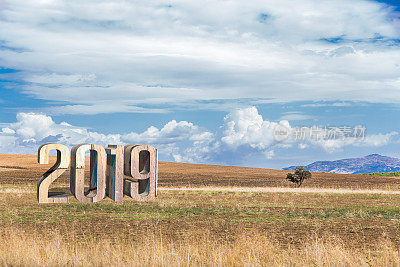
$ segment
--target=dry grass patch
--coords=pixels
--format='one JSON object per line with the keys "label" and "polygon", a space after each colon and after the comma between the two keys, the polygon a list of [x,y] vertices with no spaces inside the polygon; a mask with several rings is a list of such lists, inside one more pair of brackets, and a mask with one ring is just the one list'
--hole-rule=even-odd
{"label": "dry grass patch", "polygon": [[374,249],[347,249],[342,240],[332,236],[322,238],[314,237],[300,246],[290,246],[284,249],[266,233],[254,231],[245,232],[237,230],[231,240],[223,240],[217,239],[208,231],[194,231],[175,239],[169,238],[161,231],[144,231],[141,236],[134,238],[124,236],[117,232],[110,236],[93,236],[89,234],[83,238],[77,238],[72,232],[67,234],[54,231],[43,234],[37,231],[27,232],[9,226],[0,230],[0,264],[14,266],[123,266],[127,265],[134,266],[189,266],[289,266],[297,265],[320,266],[324,265],[333,266],[343,265],[348,266],[391,266],[400,264],[400,251],[388,240],[383,239],[378,242]]}

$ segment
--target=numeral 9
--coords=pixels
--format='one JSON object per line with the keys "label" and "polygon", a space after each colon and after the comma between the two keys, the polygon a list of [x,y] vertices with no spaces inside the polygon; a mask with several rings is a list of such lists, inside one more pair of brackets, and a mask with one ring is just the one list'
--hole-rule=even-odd
{"label": "numeral 9", "polygon": [[124,174],[134,179],[124,179],[124,194],[138,201],[146,201],[154,199],[156,196],[158,159],[157,161],[157,150],[153,147],[145,145],[129,145],[125,147],[125,163]]}

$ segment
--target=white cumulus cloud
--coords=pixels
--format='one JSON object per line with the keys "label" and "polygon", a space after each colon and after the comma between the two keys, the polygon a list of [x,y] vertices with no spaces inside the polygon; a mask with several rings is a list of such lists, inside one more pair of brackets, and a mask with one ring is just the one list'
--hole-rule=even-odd
{"label": "white cumulus cloud", "polygon": [[378,133],[380,134],[374,134],[365,136],[365,138],[355,138],[337,139],[323,140],[315,141],[311,141],[313,144],[319,146],[325,150],[326,152],[331,153],[342,151],[344,147],[350,146],[361,147],[379,147],[387,145],[391,143],[391,142],[395,142],[394,138],[398,136],[398,132],[393,132],[388,133],[384,134]]}
{"label": "white cumulus cloud", "polygon": [[263,120],[263,116],[258,113],[257,107],[250,107],[248,108],[235,110],[225,117],[225,122],[223,134],[221,141],[229,147],[236,148],[243,145],[247,145],[256,149],[264,150],[270,147],[276,142],[274,134],[274,129],[279,125],[284,127],[290,130],[290,126],[287,120],[280,121],[279,123],[267,121]]}
{"label": "white cumulus cloud", "polygon": [[255,160],[271,160],[284,151],[292,153],[296,150],[315,149],[332,153],[337,152],[349,147],[369,147],[374,148],[384,146],[398,142],[398,133],[394,132],[368,135],[363,138],[354,138],[323,140],[316,141],[311,139],[295,140],[291,134],[294,129],[287,120],[276,122],[266,120],[258,111],[256,107],[249,107],[234,110],[225,116],[224,122],[215,133],[189,122],[171,120],[160,128],[152,126],[142,132],[136,132],[108,134],[104,134],[81,127],[76,127],[66,122],[56,123],[50,115],[31,113],[17,113],[16,122],[0,124],[4,126],[0,132],[0,153],[36,153],[38,146],[44,143],[59,143],[71,146],[82,143],[98,144],[104,146],[111,144],[146,144],[155,146],[159,151],[161,160],[202,163],[250,165]]}

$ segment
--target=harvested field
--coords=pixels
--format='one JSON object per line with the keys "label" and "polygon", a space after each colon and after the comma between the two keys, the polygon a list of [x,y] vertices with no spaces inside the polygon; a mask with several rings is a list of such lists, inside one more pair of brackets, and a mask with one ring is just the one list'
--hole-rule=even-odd
{"label": "harvested field", "polygon": [[[400,208],[399,179],[390,177],[368,177],[360,175],[345,175],[314,173],[302,188],[295,188],[284,179],[286,171],[205,165],[184,164],[161,162],[159,174],[159,194],[155,201],[139,203],[125,197],[123,202],[115,203],[108,198],[93,204],[82,204],[71,198],[70,204],[37,204],[35,186],[41,175],[51,165],[38,165],[34,155],[14,155],[0,154],[0,166],[7,166],[0,173],[0,265],[7,265],[138,265],[350,265],[400,265]],[[64,174],[54,185],[52,189],[68,192],[68,174]]]}
{"label": "harvested field", "polygon": [[[289,171],[269,169],[237,167],[212,165],[163,162],[159,162],[159,185],[166,187],[275,187],[293,187],[289,182],[284,179],[286,175]],[[363,189],[388,190],[400,190],[400,177],[392,177],[322,173],[312,173],[312,179],[305,181],[303,188]],[[36,185],[39,176],[48,169],[51,165],[38,165],[36,155],[24,155],[0,154],[0,166],[7,170],[13,168],[13,172],[0,176],[0,184],[29,184]],[[67,171],[56,181],[60,184],[69,182],[69,172]],[[90,163],[87,159],[87,167]]]}

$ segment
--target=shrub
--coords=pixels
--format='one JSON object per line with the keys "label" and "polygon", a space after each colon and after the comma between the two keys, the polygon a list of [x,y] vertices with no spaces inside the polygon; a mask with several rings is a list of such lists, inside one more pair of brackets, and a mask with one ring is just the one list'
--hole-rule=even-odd
{"label": "shrub", "polygon": [[302,167],[302,166],[300,167],[296,167],[295,172],[293,173],[288,173],[286,177],[289,181],[295,183],[296,187],[300,187],[305,179],[311,178],[311,172],[310,172]]}

